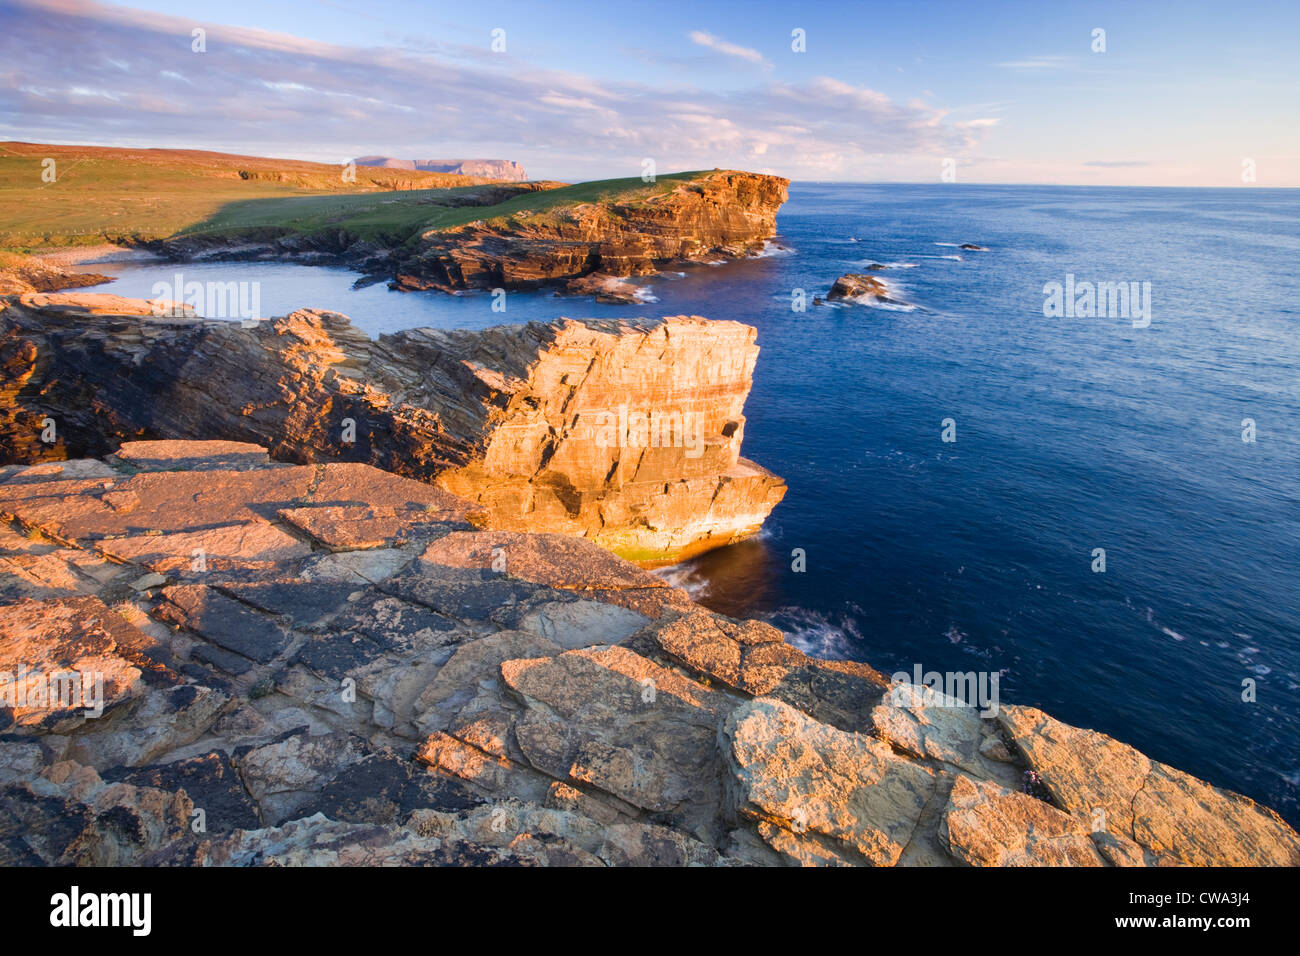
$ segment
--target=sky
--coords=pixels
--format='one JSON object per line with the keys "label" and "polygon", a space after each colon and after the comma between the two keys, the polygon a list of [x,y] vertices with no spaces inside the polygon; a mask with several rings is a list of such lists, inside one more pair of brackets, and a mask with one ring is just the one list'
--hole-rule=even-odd
{"label": "sky", "polygon": [[574,180],[640,175],[648,159],[658,172],[719,167],[773,173],[797,180],[1189,186],[1300,186],[1300,3],[1258,0],[1238,5],[1194,2],[840,2],[679,2],[407,2],[403,0],[143,0],[122,4],[53,0],[0,0],[0,139],[118,146],[190,148],[341,163],[367,153],[407,158],[501,158],[521,162],[531,178]]}

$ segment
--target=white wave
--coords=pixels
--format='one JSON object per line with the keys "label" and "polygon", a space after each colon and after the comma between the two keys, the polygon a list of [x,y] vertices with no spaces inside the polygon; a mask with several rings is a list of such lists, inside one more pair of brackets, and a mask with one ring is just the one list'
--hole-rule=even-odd
{"label": "white wave", "polygon": [[949,242],[934,242],[933,244],[936,246],[958,248],[960,244]]}
{"label": "white wave", "polygon": [[634,293],[634,297],[637,303],[651,303],[658,302],[659,298],[651,293],[651,286],[644,286],[636,289]]}
{"label": "white wave", "polygon": [[933,255],[921,254],[916,257],[922,258],[946,260],[953,261],[964,261],[961,255]]}
{"label": "white wave", "polygon": [[1161,630],[1163,633],[1177,641],[1182,641],[1186,640],[1185,636],[1178,633],[1169,628],[1161,626]]}
{"label": "white wave", "polygon": [[698,573],[690,564],[680,564],[654,569],[650,572],[663,580],[671,586],[685,590],[692,599],[698,602],[709,593],[709,581]]}
{"label": "white wave", "polygon": [[821,612],[799,607],[783,607],[771,615],[771,621],[785,632],[788,642],[812,657],[824,659],[851,659],[855,650],[855,644],[861,640],[861,635],[852,619],[843,616],[837,625],[828,615]]}
{"label": "white wave", "polygon": [[751,254],[751,258],[786,257],[794,254],[794,250],[788,247],[782,246],[770,240],[765,240],[762,249]]}
{"label": "white wave", "polygon": [[915,312],[918,307],[910,303],[898,302],[887,302],[868,296],[850,298],[848,301],[886,311]]}

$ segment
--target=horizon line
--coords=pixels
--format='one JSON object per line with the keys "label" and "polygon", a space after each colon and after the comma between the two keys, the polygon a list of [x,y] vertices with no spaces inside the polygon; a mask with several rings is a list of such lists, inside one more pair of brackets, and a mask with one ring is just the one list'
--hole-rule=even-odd
{"label": "horizon line", "polygon": [[[1036,182],[981,180],[977,179],[953,181],[881,179],[799,179],[777,172],[762,173],[751,169],[717,166],[713,169],[734,169],[759,175],[773,175],[788,179],[792,183],[812,184],[942,186],[988,186],[1105,189],[1212,189],[1234,190],[1244,188],[1253,190],[1268,189],[1300,189],[1300,185],[1268,185],[1257,183],[1234,185],[1210,184],[1107,184],[1068,182]],[[28,146],[52,146],[131,150],[150,150],[211,153],[215,155],[242,156],[255,159],[314,163],[320,165],[347,165],[283,155],[264,155],[204,147],[180,146],[127,146],[88,142],[37,141],[20,139],[2,139],[0,143],[11,143]],[[637,178],[633,176],[607,176],[597,179],[562,180],[570,185],[616,179]],[[507,161],[523,166],[523,162],[517,159],[507,160],[496,157],[474,156],[478,160]],[[693,170],[684,169],[657,174],[663,176],[679,175]],[[529,179],[522,182],[558,181],[550,177]],[[369,155],[388,155],[377,153]]]}

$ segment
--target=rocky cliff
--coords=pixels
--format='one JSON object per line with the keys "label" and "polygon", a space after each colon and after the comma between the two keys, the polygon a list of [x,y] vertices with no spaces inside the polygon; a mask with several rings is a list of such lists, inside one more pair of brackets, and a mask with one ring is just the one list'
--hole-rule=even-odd
{"label": "rocky cliff", "polygon": [[510,181],[524,181],[528,178],[523,166],[514,161],[489,159],[404,160],[383,156],[364,156],[352,161],[358,166],[393,168],[463,175]]}
{"label": "rocky cliff", "polygon": [[664,188],[589,201],[578,201],[500,217],[488,217],[455,228],[426,231],[413,253],[399,262],[397,284],[410,289],[536,288],[561,284],[590,275],[627,276],[651,274],[669,263],[752,253],[776,234],[776,215],[787,196],[788,180],[779,177],[728,170],[697,174],[676,181],[664,180]]}
{"label": "rocky cliff", "polygon": [[1005,705],[995,715],[895,684],[863,664],[809,659],[766,623],[730,619],[695,606],[684,592],[580,538],[473,529],[474,506],[440,489],[360,464],[275,465],[258,446],[219,442],[127,442],[108,458],[0,468],[0,865],[744,865],[1007,866],[1300,865],[1300,836],[1268,809],[1153,760],[1113,738],[1060,723],[1037,709]]}
{"label": "rocky cliff", "polygon": [[751,173],[719,170],[661,177],[658,181],[617,180],[568,186],[552,182],[499,183],[439,192],[393,193],[391,199],[341,209],[323,225],[313,228],[296,221],[279,223],[250,203],[239,223],[214,222],[148,245],[150,251],[181,261],[198,257],[254,259],[277,258],[342,264],[404,290],[554,289],[575,294],[610,293],[619,301],[636,301],[627,289],[618,288],[617,279],[652,274],[670,264],[751,255],[776,234],[776,214],[787,196],[788,179]]}
{"label": "rocky cliff", "polygon": [[434,483],[480,505],[491,528],[580,534],[624,556],[647,562],[670,561],[753,534],[784,494],[783,481],[740,455],[745,423],[743,411],[758,351],[752,327],[685,316],[635,323],[571,321],[503,327],[482,332],[411,330],[370,340],[339,314],[306,310],[279,319],[247,324],[154,316],[148,303],[105,296],[68,294],[12,299],[0,314],[0,453],[7,461],[29,462],[107,453],[123,439],[212,437],[265,444],[279,461],[362,461]]}

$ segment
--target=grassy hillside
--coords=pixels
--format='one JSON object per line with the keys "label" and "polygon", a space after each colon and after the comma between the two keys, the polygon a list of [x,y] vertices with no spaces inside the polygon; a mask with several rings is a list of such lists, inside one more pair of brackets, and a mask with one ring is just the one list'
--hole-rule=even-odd
{"label": "grassy hillside", "polygon": [[[254,212],[247,201],[315,197],[325,202],[344,201],[343,211],[350,199],[369,204],[380,190],[402,197],[410,190],[424,195],[493,182],[482,178],[388,168],[356,167],[356,183],[342,181],[342,166],[187,150],[160,150],[31,144],[7,142],[0,145],[0,248],[20,250],[56,245],[96,244],[104,241],[164,238],[208,221],[233,204],[262,220],[280,215],[280,206]],[[53,158],[58,178],[52,184],[41,180],[44,159]]]}
{"label": "grassy hillside", "polygon": [[363,238],[408,241],[428,232],[454,228],[479,220],[492,223],[523,222],[551,215],[575,205],[611,200],[630,204],[667,192],[680,183],[701,175],[695,171],[660,176],[655,183],[644,183],[639,177],[607,180],[570,185],[535,184],[543,188],[510,196],[508,187],[469,187],[417,190],[402,192],[261,199],[229,204],[208,219],[183,231],[183,235],[231,236],[264,234],[269,230],[309,233],[324,229],[342,230]]}

